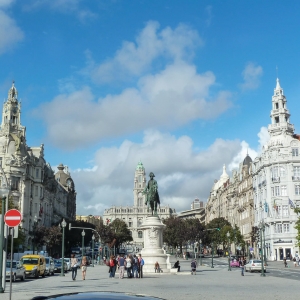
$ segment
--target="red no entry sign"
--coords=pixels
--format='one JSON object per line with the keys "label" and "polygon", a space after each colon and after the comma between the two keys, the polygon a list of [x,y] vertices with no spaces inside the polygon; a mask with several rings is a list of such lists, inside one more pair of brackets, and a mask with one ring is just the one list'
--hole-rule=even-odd
{"label": "red no entry sign", "polygon": [[20,223],[22,219],[21,212],[15,209],[12,209],[7,211],[4,217],[4,220],[7,226],[12,227],[18,226]]}

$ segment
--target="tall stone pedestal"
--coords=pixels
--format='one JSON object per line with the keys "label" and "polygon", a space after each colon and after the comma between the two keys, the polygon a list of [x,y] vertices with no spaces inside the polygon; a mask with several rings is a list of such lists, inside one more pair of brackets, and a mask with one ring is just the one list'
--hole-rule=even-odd
{"label": "tall stone pedestal", "polygon": [[148,216],[140,227],[143,231],[144,241],[144,247],[141,251],[142,256],[145,262],[143,269],[143,273],[154,273],[154,266],[156,262],[158,262],[163,272],[170,272],[171,266],[169,259],[169,255],[167,255],[163,249],[163,243],[162,232],[165,226],[157,216]]}

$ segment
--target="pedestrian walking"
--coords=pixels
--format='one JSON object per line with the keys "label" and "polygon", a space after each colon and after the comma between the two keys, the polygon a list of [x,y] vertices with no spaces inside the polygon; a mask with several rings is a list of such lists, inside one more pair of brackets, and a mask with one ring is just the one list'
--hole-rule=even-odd
{"label": "pedestrian walking", "polygon": [[86,256],[83,256],[81,263],[82,276],[82,280],[85,280],[87,267],[87,260]]}
{"label": "pedestrian walking", "polygon": [[71,263],[72,275],[72,279],[75,280],[76,280],[78,265],[78,261],[76,257],[75,258],[75,254],[72,254],[71,257]]}
{"label": "pedestrian walking", "polygon": [[132,264],[133,272],[133,276],[134,278],[138,278],[139,277],[138,270],[139,269],[138,266],[138,259],[134,253],[133,258],[133,266]]}
{"label": "pedestrian walking", "polygon": [[121,255],[118,262],[119,270],[119,279],[123,279],[124,278],[125,264],[125,260],[123,254],[121,254]]}
{"label": "pedestrian walking", "polygon": [[132,278],[132,268],[131,259],[129,255],[126,259],[126,264],[127,274],[127,278]]}
{"label": "pedestrian walking", "polygon": [[239,266],[241,269],[241,276],[244,276],[244,261],[240,256],[239,261]]}
{"label": "pedestrian walking", "polygon": [[286,257],[283,258],[284,266],[287,267],[287,264]]}
{"label": "pedestrian walking", "polygon": [[109,278],[114,278],[115,266],[115,260],[113,255],[111,255],[109,261]]}
{"label": "pedestrian walking", "polygon": [[143,271],[144,261],[140,253],[139,255],[139,259],[138,257],[139,261],[139,278],[143,278]]}
{"label": "pedestrian walking", "polygon": [[299,265],[299,256],[296,256],[296,261],[298,267]]}
{"label": "pedestrian walking", "polygon": [[297,267],[297,264],[296,257],[293,258],[294,266],[295,267]]}
{"label": "pedestrian walking", "polygon": [[192,274],[196,275],[196,269],[197,265],[195,260],[193,259],[191,263],[191,275],[194,275]]}

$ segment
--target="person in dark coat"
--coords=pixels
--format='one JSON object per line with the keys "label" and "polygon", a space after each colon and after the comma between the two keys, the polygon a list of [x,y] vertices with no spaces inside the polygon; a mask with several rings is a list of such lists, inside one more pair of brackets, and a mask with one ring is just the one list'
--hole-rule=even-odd
{"label": "person in dark coat", "polygon": [[180,272],[180,268],[179,261],[175,262],[175,263],[173,267],[173,268],[177,268],[178,270],[178,272]]}

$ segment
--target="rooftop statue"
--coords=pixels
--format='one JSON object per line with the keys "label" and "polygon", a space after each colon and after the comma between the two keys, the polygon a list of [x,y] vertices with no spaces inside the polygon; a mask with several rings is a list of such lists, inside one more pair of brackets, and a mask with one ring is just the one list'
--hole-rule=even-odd
{"label": "rooftop statue", "polygon": [[148,207],[148,213],[149,211],[149,206],[151,209],[151,214],[155,216],[157,216],[157,205],[160,205],[160,201],[158,191],[158,187],[157,182],[154,178],[155,176],[153,172],[150,172],[149,176],[150,178],[143,192],[146,196],[146,201],[145,203]]}

